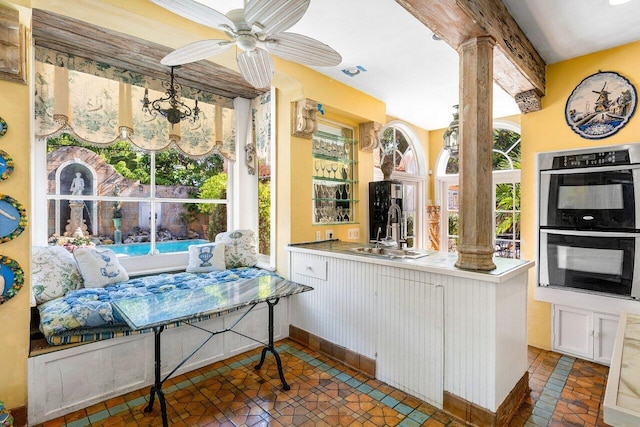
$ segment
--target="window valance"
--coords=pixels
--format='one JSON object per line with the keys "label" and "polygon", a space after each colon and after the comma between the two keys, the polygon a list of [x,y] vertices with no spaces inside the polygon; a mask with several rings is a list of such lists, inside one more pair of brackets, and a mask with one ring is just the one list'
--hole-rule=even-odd
{"label": "window valance", "polygon": [[142,100],[146,90],[151,100],[165,97],[163,81],[102,63],[36,46],[36,67],[35,124],[37,137],[47,137],[68,133],[83,142],[94,145],[106,145],[125,140],[144,150],[159,151],[174,147],[190,157],[202,157],[217,153],[230,160],[235,160],[235,116],[231,99],[181,86],[180,99],[192,109],[197,98],[200,110],[199,119],[193,123],[187,119],[173,126],[162,116],[142,112]]}

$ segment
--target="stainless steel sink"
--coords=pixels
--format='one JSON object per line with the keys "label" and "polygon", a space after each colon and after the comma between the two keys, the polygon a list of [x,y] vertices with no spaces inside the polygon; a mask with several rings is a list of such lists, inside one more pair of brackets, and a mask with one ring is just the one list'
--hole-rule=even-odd
{"label": "stainless steel sink", "polygon": [[402,258],[415,259],[427,256],[429,253],[408,249],[385,248],[367,247],[360,247],[356,248],[350,249],[350,251],[363,255],[377,256],[381,256],[389,258]]}

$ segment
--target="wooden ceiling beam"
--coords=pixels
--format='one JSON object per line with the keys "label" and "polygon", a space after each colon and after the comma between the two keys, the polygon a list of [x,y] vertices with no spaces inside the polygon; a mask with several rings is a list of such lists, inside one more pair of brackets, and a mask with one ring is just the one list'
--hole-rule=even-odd
{"label": "wooden ceiling beam", "polygon": [[[168,79],[169,68],[160,64],[160,59],[173,50],[158,44],[100,27],[78,20],[35,8],[32,15],[32,33],[36,45],[100,62],[155,78]],[[251,99],[266,91],[252,86],[243,79],[240,73],[209,61],[201,61],[181,66],[179,70],[179,84],[229,98],[241,97]]]}
{"label": "wooden ceiling beam", "polygon": [[496,40],[493,63],[495,82],[513,97],[527,93],[542,97],[545,93],[545,63],[507,9],[501,0],[395,0],[449,45],[458,51],[461,44],[470,39],[488,35]]}

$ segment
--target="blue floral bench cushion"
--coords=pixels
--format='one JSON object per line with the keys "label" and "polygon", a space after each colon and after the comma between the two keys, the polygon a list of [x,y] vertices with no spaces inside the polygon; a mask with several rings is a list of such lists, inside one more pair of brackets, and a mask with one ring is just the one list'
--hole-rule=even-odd
{"label": "blue floral bench cushion", "polygon": [[[139,333],[148,331],[132,331],[111,304],[116,300],[166,292],[175,289],[192,289],[214,283],[225,283],[255,277],[276,274],[265,270],[253,267],[243,267],[205,273],[185,273],[162,274],[135,278],[102,288],[83,288],[67,292],[65,296],[39,305],[40,319],[40,329],[50,345],[56,345],[100,340]],[[169,326],[178,326],[179,322]]]}

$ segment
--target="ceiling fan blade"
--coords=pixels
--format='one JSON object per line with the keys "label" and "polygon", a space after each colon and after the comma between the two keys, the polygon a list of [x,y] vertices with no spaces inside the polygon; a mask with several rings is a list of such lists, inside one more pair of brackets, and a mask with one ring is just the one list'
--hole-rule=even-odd
{"label": "ceiling fan blade", "polygon": [[329,46],[312,38],[299,34],[287,32],[273,35],[266,40],[265,44],[269,51],[281,58],[311,66],[335,66],[340,64],[342,60],[341,55]]}
{"label": "ceiling fan blade", "polygon": [[175,66],[198,61],[204,59],[205,59],[228,50],[234,43],[228,40],[216,39],[204,40],[194,42],[181,47],[162,58],[160,62],[162,65]]}
{"label": "ceiling fan blade", "polygon": [[237,62],[241,73],[246,81],[257,88],[262,88],[269,87],[274,74],[272,59],[267,51],[261,48],[257,48],[252,51],[245,51],[241,52],[237,59]]}
{"label": "ceiling fan blade", "polygon": [[217,29],[224,29],[225,25],[235,31],[235,27],[232,21],[223,14],[219,12],[193,0],[150,0],[154,3],[172,12],[197,23]]}
{"label": "ceiling fan blade", "polygon": [[259,32],[270,34],[283,32],[290,28],[302,18],[309,6],[311,0],[250,0],[246,6],[244,12],[245,20],[250,27],[257,25],[263,29]]}

